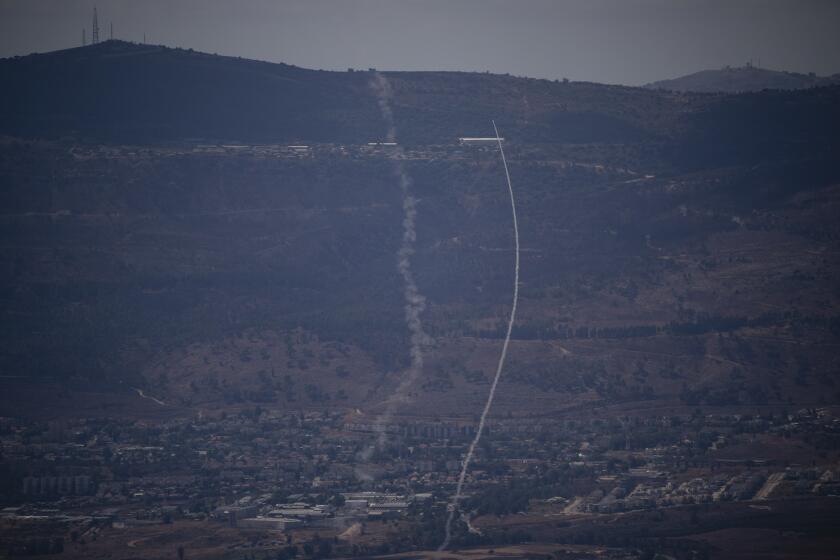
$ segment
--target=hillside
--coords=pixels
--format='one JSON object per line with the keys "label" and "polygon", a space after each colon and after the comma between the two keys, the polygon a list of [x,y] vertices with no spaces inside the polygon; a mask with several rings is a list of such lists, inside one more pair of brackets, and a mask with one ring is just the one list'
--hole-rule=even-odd
{"label": "hillside", "polygon": [[4,84],[0,129],[13,134],[59,136],[69,134],[87,138],[134,142],[194,138],[259,141],[272,139],[286,141],[304,137],[308,140],[345,140],[363,130],[373,134],[371,123],[377,120],[376,106],[366,93],[366,77],[308,70],[282,64],[273,64],[205,54],[192,51],[111,40],[90,46],[0,61],[0,77]]}
{"label": "hillside", "polygon": [[840,75],[835,75],[824,77],[808,74],[773,70],[757,67],[749,64],[742,67],[726,67],[722,69],[701,71],[676,78],[653,82],[643,86],[650,89],[659,89],[673,91],[705,93],[727,93],[754,92],[768,89],[775,90],[797,90],[815,87],[840,84]]}
{"label": "hillside", "polygon": [[[367,142],[383,135],[381,119],[370,87],[371,71],[328,72],[118,41],[107,41],[96,45],[0,61],[0,78],[6,86],[0,94],[0,132],[56,138],[64,135],[113,142],[143,142],[187,139],[250,142]],[[579,142],[640,139],[665,132],[686,102],[682,96],[623,87],[583,83],[565,83],[473,73],[389,72],[398,95],[396,110],[402,142],[417,143],[450,142],[454,135],[476,134],[485,130],[488,112],[497,115],[510,133],[522,139]]]}
{"label": "hillside", "polygon": [[[134,386],[180,410],[261,403],[281,408],[354,407],[378,411],[407,365],[407,338],[395,255],[400,243],[402,210],[389,149],[366,145],[386,134],[368,72],[326,72],[111,41],[90,47],[0,61],[3,82],[0,157],[3,309],[0,368],[25,380],[5,391],[4,410],[25,411],[30,379],[63,387],[50,410],[72,409],[74,391],[128,394]],[[458,136],[488,134],[494,117],[507,141],[522,230],[522,298],[500,410],[544,413],[597,403],[605,407],[802,405],[837,400],[838,244],[840,88],[712,96],[470,73],[388,72],[397,131],[418,205],[418,241],[412,269],[429,306],[421,319],[434,341],[405,413],[472,414],[483,404],[510,299],[511,233],[502,172],[495,150],[458,146]]]}

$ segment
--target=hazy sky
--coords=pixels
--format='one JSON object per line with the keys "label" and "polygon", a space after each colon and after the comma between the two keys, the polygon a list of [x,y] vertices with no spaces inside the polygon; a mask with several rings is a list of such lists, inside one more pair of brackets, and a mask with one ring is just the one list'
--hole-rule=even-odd
{"label": "hazy sky", "polygon": [[746,63],[750,59],[768,68],[827,74],[840,72],[840,0],[324,0],[0,0],[0,53],[2,57],[80,46],[83,27],[90,38],[93,5],[98,6],[101,38],[107,38],[112,21],[115,38],[141,42],[145,31],[149,42],[257,59],[284,62],[310,68],[337,69],[349,68],[471,70],[635,85],[705,69]]}

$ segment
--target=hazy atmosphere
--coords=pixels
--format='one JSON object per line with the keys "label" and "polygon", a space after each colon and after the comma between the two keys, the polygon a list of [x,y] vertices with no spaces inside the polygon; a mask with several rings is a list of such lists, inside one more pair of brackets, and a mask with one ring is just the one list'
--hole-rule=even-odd
{"label": "hazy atmosphere", "polygon": [[141,43],[145,32],[147,42],[320,69],[343,70],[349,67],[365,69],[486,71],[552,79],[556,78],[637,85],[700,70],[742,65],[750,60],[766,68],[824,75],[840,72],[840,3],[830,0],[620,0],[314,0],[292,1],[252,0],[244,3],[225,0],[103,0],[99,1],[55,0],[1,0],[0,5],[0,57],[80,46],[83,27],[90,33],[92,7],[98,6],[103,39],[113,22],[115,38]]}
{"label": "hazy atmosphere", "polygon": [[835,560],[840,548],[840,2],[596,0],[98,1],[0,1],[0,557],[63,560]]}

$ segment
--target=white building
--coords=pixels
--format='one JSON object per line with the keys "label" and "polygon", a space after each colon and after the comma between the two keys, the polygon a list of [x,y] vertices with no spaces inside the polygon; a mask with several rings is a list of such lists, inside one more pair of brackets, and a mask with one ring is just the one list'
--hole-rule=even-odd
{"label": "white building", "polygon": [[287,529],[292,528],[301,524],[300,520],[285,518],[275,518],[258,517],[240,520],[236,525],[240,528],[247,529],[276,530],[283,531]]}
{"label": "white building", "polygon": [[495,145],[500,141],[504,141],[504,138],[488,137],[461,137],[458,139],[460,145],[465,146],[480,146]]}

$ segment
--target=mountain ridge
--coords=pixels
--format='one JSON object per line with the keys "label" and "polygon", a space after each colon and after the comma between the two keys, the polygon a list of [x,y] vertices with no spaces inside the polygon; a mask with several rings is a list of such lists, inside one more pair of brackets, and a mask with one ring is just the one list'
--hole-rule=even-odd
{"label": "mountain ridge", "polygon": [[[375,98],[369,86],[371,71],[322,71],[163,47],[150,47],[117,41],[109,41],[95,45],[0,61],[0,77],[11,86],[0,93],[0,130],[11,134],[59,136],[63,134],[86,134],[92,138],[119,141],[126,138],[154,141],[189,138],[252,141],[346,141],[372,140],[383,136]],[[567,83],[473,72],[384,72],[397,91],[409,94],[398,100],[394,110],[405,120],[415,115],[415,126],[401,132],[402,142],[450,141],[452,136],[442,134],[441,127],[450,124],[462,127],[464,136],[474,134],[486,126],[486,111],[478,120],[471,117],[472,108],[450,106],[452,101],[463,104],[464,95],[475,94],[473,107],[482,105],[506,122],[508,133],[529,135],[528,120],[547,111],[565,111],[572,102],[579,113],[605,113],[604,108],[621,109],[632,121],[629,127],[625,117],[614,126],[650,131],[648,119],[634,117],[631,110],[641,102],[674,105],[672,95],[656,93],[644,94],[637,88],[577,82]],[[431,107],[414,105],[413,100],[431,101]],[[439,88],[443,104],[433,98]],[[601,121],[597,127],[614,125]],[[529,115],[529,102],[536,112]],[[44,113],[51,115],[45,123]]]}
{"label": "mountain ridge", "polygon": [[643,85],[644,88],[699,93],[737,93],[761,91],[766,89],[795,90],[840,84],[840,73],[827,76],[818,76],[814,73],[806,74],[761,68],[748,64],[742,67],[703,70],[671,79],[660,80]]}

